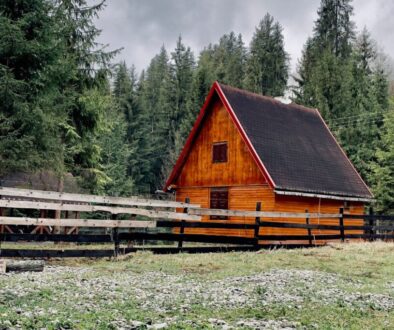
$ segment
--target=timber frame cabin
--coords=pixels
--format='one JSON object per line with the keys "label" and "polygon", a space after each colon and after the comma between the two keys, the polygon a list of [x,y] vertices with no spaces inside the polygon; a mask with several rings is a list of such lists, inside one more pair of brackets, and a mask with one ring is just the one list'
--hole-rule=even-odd
{"label": "timber frame cabin", "polygon": [[[164,187],[164,191],[175,191],[177,201],[183,201],[187,198],[193,203],[205,208],[224,209],[255,210],[257,202],[261,202],[262,211],[288,212],[337,213],[343,207],[346,214],[364,214],[364,205],[372,200],[373,195],[333,136],[317,109],[307,108],[293,103],[285,104],[272,98],[252,93],[215,82],[210,91],[180,155]],[[202,229],[187,228],[185,232],[194,233],[245,236],[253,236],[252,230]],[[305,235],[305,229],[263,228],[264,234],[298,234]],[[254,218],[240,218],[212,216],[205,216],[202,221],[255,222]],[[310,223],[338,224],[338,219],[310,219]],[[305,219],[291,219],[289,220],[305,223]],[[269,219],[273,221],[288,221],[283,219]],[[319,235],[319,230],[312,230],[313,234]]]}

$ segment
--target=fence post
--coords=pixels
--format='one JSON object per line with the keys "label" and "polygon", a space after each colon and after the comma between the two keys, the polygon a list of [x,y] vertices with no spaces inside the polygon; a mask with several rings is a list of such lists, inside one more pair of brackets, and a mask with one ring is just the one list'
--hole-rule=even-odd
{"label": "fence post", "polygon": [[[178,248],[181,249],[182,249],[183,245],[183,240],[184,228],[185,220],[181,220],[180,229],[180,235],[178,243]],[[185,203],[190,203],[190,199],[188,197],[186,198],[185,199]],[[189,208],[184,208],[183,213],[187,213],[188,209]]]}
{"label": "fence post", "polygon": [[[374,227],[375,225],[375,220],[373,217],[369,218],[368,225],[371,226],[371,228],[369,231],[369,236],[370,234],[369,241],[373,241],[374,240],[373,235],[375,234],[375,230],[372,227]],[[374,212],[372,207],[370,207],[369,210],[369,215],[373,216],[374,214]]]}
{"label": "fence post", "polygon": [[343,215],[344,213],[344,209],[343,207],[339,209],[340,216],[339,219],[340,230],[341,242],[344,242],[345,240],[345,236],[344,223],[344,219]]}
{"label": "fence post", "polygon": [[[307,229],[307,230],[309,238],[309,245],[312,246],[312,233],[310,228]],[[305,210],[306,216],[306,224],[308,225],[310,224],[309,213],[308,209]]]}
{"label": "fence post", "polygon": [[[255,220],[254,239],[255,237],[255,247],[258,248],[259,244],[259,237],[260,221],[260,217],[256,217]],[[261,211],[261,202],[257,202],[256,205],[256,211]]]}
{"label": "fence post", "polygon": [[[0,233],[4,233],[4,225],[0,225]],[[0,208],[0,216],[3,216],[3,208]],[[1,200],[1,195],[0,198]]]}
{"label": "fence post", "polygon": [[[119,234],[118,229],[116,226],[112,231],[112,237],[114,244],[114,256],[116,259],[119,255],[119,244],[120,246],[119,238]],[[116,220],[117,219],[117,215],[116,214],[112,214],[111,218],[112,220]]]}

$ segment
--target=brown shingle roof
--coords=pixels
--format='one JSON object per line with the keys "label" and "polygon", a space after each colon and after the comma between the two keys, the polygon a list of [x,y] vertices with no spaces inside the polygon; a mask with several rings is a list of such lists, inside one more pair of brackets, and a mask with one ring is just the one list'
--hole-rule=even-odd
{"label": "brown shingle roof", "polygon": [[359,175],[330,132],[317,110],[308,108],[294,104],[284,104],[274,99],[245,91],[221,84],[218,84],[261,161],[274,182],[275,189],[296,192],[303,192],[347,197],[372,198],[370,191]]}

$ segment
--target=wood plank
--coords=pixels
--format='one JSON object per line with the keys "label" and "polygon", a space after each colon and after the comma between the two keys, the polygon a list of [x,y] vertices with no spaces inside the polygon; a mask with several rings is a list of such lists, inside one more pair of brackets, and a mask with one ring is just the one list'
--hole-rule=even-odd
{"label": "wood plank", "polygon": [[115,205],[138,206],[163,207],[164,208],[184,208],[191,207],[198,208],[199,204],[190,204],[182,202],[166,201],[162,201],[151,199],[144,199],[136,196],[126,197],[119,197],[103,196],[83,194],[62,193],[51,191],[33,190],[16,188],[0,187],[0,196],[42,199],[59,201],[80,202],[92,203],[111,204]]}
{"label": "wood plank", "polygon": [[[212,243],[216,244],[218,243],[227,244],[248,244],[246,245],[254,244],[255,242],[254,238],[241,237],[237,236],[210,235],[190,234],[183,234],[182,239],[185,243],[186,241],[191,242]],[[175,241],[179,241],[180,235],[172,233],[157,233],[135,232],[130,233],[119,233],[119,240],[154,240]]]}
{"label": "wood plank", "polygon": [[189,208],[188,210],[188,214],[193,215],[217,215],[228,216],[251,217],[257,217],[280,218],[300,218],[305,219],[307,215],[310,218],[321,218],[319,219],[338,218],[342,215],[338,214],[332,214],[310,213],[306,214],[306,213],[279,212],[252,211],[231,210],[213,209],[197,208],[199,209]]}
{"label": "wood plank", "polygon": [[[199,222],[188,221],[190,222],[186,222],[182,225],[186,228],[212,228],[216,229],[220,228],[229,229],[255,229],[256,225],[254,224],[243,223],[225,222],[205,222],[197,221]],[[181,222],[175,221],[165,221],[159,220],[156,222],[156,226],[159,227],[170,228],[174,228],[181,227]]]}
{"label": "wood plank", "polygon": [[[337,225],[314,224],[293,223],[289,222],[282,222],[266,221],[262,221],[260,225],[264,227],[277,228],[292,228],[311,229],[332,230],[336,231],[340,230],[341,226]],[[364,230],[369,228],[369,226],[346,226],[345,224],[344,229],[347,230]],[[394,227],[390,227],[390,229],[394,229]]]}
{"label": "wood plank", "polygon": [[76,226],[77,227],[109,228],[151,228],[156,227],[156,221],[121,220],[108,220],[86,219],[60,219],[42,218],[20,217],[0,217],[0,224],[15,225],[24,225],[47,226],[72,227],[74,227],[70,229],[74,230]]}
{"label": "wood plank", "polygon": [[152,218],[160,218],[180,220],[192,220],[196,221],[201,220],[200,216],[185,214],[187,213],[181,213],[165,211],[161,211],[149,210],[138,208],[114,207],[109,206],[93,205],[68,204],[45,202],[23,201],[0,199],[0,207],[27,209],[39,209],[54,210],[67,211],[92,212],[99,211],[108,212],[114,214],[131,214],[140,215]]}
{"label": "wood plank", "polygon": [[80,234],[76,235],[56,234],[29,234],[5,233],[0,235],[0,241],[9,242],[27,241],[44,242],[63,242],[86,243],[109,243],[113,242],[111,235],[105,234]]}

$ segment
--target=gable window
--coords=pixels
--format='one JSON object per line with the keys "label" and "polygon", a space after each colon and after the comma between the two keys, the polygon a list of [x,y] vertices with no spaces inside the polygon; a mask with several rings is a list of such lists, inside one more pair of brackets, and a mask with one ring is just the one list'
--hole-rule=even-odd
{"label": "gable window", "polygon": [[227,146],[227,142],[216,142],[218,143],[213,143],[212,154],[212,162],[215,163],[227,162],[228,155]]}
{"label": "gable window", "polygon": [[[228,189],[226,188],[211,188],[210,193],[210,208],[213,209],[228,209]],[[221,216],[213,215],[209,217],[211,218],[209,219],[218,220],[226,220],[228,216]]]}

